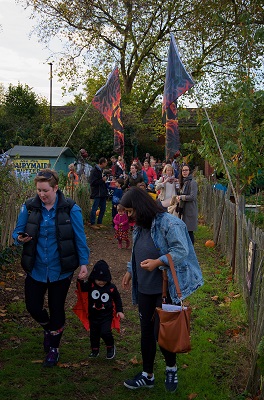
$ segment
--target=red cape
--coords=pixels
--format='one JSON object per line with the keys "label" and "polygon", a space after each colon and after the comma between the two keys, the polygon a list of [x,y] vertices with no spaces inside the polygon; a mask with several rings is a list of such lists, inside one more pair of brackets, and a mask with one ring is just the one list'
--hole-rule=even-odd
{"label": "red cape", "polygon": [[[82,323],[85,329],[88,330],[90,328],[88,316],[88,292],[82,292],[80,283],[77,280],[77,289],[75,292],[77,296],[77,301],[74,307],[73,308],[73,312],[75,313]],[[116,329],[119,334],[120,332],[120,319],[121,318],[116,315],[115,304],[113,303],[114,308],[113,309],[112,329]]]}

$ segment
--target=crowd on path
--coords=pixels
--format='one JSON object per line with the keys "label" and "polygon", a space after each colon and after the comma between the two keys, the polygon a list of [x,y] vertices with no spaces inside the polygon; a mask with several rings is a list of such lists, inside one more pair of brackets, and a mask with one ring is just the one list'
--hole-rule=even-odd
{"label": "crowd on path", "polygon": [[[112,220],[114,236],[117,241],[117,248],[121,250],[124,241],[126,249],[130,248],[129,232],[132,231],[133,240],[130,260],[122,280],[122,289],[128,290],[132,282],[132,302],[137,305],[140,318],[141,340],[141,352],[143,363],[143,370],[133,378],[125,380],[124,385],[130,389],[154,386],[154,366],[157,344],[155,329],[155,307],[162,307],[162,284],[165,270],[167,271],[168,287],[168,301],[172,304],[178,304],[203,284],[202,274],[194,249],[194,232],[197,227],[198,214],[197,207],[197,184],[192,175],[189,165],[175,160],[160,162],[147,153],[142,163],[137,159],[133,160],[128,169],[122,157],[112,156],[109,170],[107,158],[101,157],[89,174],[90,196],[93,201],[90,216],[90,229],[97,230],[104,228],[103,220],[106,209],[107,199],[112,198]],[[55,367],[59,360],[59,348],[65,325],[65,302],[74,272],[79,268],[77,284],[78,290],[78,299],[74,311],[90,331],[90,358],[98,358],[101,338],[106,347],[106,357],[109,361],[116,356],[116,348],[112,331],[113,327],[118,327],[124,316],[121,296],[112,280],[109,266],[103,259],[96,262],[91,272],[88,273],[89,256],[90,252],[85,235],[81,209],[72,199],[66,198],[59,188],[59,178],[56,171],[48,168],[40,171],[35,178],[36,193],[35,197],[28,199],[22,206],[13,235],[15,244],[23,246],[21,264],[26,273],[25,286],[25,299],[26,307],[33,319],[43,328],[43,345],[46,356],[43,363],[43,367]],[[160,347],[166,363],[165,374],[165,386],[167,391],[172,392],[176,391],[178,384],[176,355]],[[178,297],[169,267],[168,253],[172,258],[183,297]],[[68,185],[78,185],[80,180],[72,163],[69,167]],[[48,299],[48,308],[44,308],[44,300],[47,293]]]}
{"label": "crowd on path", "polygon": [[[102,222],[106,207],[106,202],[109,197],[112,198],[112,218],[114,219],[117,213],[117,207],[124,193],[133,187],[138,187],[147,191],[153,199],[157,201],[163,208],[166,211],[178,217],[184,221],[187,227],[192,243],[194,243],[194,231],[197,229],[198,221],[197,193],[198,189],[197,184],[191,172],[189,164],[183,163],[179,163],[178,159],[161,162],[152,157],[147,153],[145,158],[142,163],[137,159],[132,160],[128,173],[123,157],[111,156],[111,175],[107,169],[107,159],[103,157],[99,160],[98,164],[91,170],[89,179],[91,190],[91,198],[93,201],[90,217],[91,229],[98,229],[103,226]],[[116,230],[118,226],[113,222]],[[123,230],[127,229],[126,224],[123,228]],[[119,249],[120,248],[120,234],[119,236]],[[96,211],[98,216],[96,221]],[[108,194],[111,189],[111,195]]]}

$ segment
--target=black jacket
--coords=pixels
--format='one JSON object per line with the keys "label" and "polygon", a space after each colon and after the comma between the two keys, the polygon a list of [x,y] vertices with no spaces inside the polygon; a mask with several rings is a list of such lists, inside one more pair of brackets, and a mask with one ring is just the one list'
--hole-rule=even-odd
{"label": "black jacket", "polygon": [[93,199],[97,197],[108,197],[107,185],[106,184],[104,180],[102,179],[103,175],[102,176],[102,171],[98,165],[96,165],[91,171],[90,173],[89,180],[91,191],[90,198]]}
{"label": "black jacket", "polygon": [[[66,199],[61,191],[58,189],[58,202],[56,212],[56,232],[61,265],[61,273],[72,272],[79,267],[79,259],[75,244],[74,233],[70,220],[70,211],[75,203],[72,199]],[[35,197],[28,200],[25,203],[28,210],[28,221],[25,230],[33,239],[23,245],[23,249],[21,261],[21,265],[26,272],[31,272],[34,267],[36,256],[36,251],[39,232],[39,228],[42,216],[41,211],[41,200],[37,194]]]}
{"label": "black jacket", "polygon": [[133,178],[129,172],[129,174],[125,181],[123,186],[122,187],[123,191],[124,190],[133,186],[135,186],[139,183],[144,182],[143,176],[144,175],[139,172],[137,172],[137,174],[136,178]]}
{"label": "black jacket", "polygon": [[89,319],[90,323],[93,322],[104,322],[107,320],[113,320],[113,308],[115,305],[115,312],[123,312],[122,300],[119,292],[114,284],[108,281],[105,286],[101,287],[97,285],[93,282],[84,282],[79,280],[81,287],[82,292],[88,292],[88,303]]}

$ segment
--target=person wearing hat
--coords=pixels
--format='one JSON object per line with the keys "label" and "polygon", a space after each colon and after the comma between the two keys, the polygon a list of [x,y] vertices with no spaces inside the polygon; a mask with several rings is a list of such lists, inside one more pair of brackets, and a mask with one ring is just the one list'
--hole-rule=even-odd
{"label": "person wearing hat", "polygon": [[120,320],[124,318],[122,302],[120,294],[116,286],[111,281],[111,275],[109,265],[103,260],[99,260],[94,266],[86,282],[79,280],[82,292],[88,292],[88,317],[90,328],[90,336],[91,352],[89,356],[91,358],[95,358],[99,355],[100,343],[100,338],[102,338],[106,346],[106,359],[112,359],[115,357],[116,349],[112,332],[112,322],[115,313]]}

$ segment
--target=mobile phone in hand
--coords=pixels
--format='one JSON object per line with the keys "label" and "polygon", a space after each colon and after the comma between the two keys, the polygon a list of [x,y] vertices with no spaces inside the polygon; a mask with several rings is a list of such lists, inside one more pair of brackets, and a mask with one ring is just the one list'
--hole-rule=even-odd
{"label": "mobile phone in hand", "polygon": [[29,236],[28,233],[22,232],[18,232],[18,235],[23,236],[21,237],[25,238]]}

